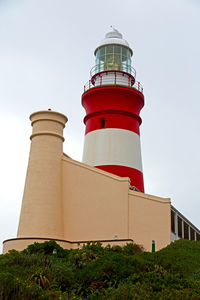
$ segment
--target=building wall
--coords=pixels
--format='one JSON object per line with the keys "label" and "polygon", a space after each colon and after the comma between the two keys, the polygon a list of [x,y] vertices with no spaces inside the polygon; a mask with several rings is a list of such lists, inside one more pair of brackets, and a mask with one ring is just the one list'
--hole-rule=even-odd
{"label": "building wall", "polygon": [[119,239],[128,238],[128,195],[129,185],[128,178],[122,178],[75,161],[63,156],[62,162],[63,168],[63,185],[64,225],[64,236],[69,240],[88,240],[109,239],[113,239],[116,234]]}
{"label": "building wall", "polygon": [[113,239],[117,236],[120,239],[132,239],[137,243],[141,244],[146,250],[151,250],[152,240],[155,240],[157,249],[163,248],[170,243],[171,237],[171,219],[170,200],[129,190],[129,182],[128,178],[123,178],[86,165],[72,160],[63,155],[63,188],[64,210],[64,236],[69,240],[86,240]]}
{"label": "building wall", "polygon": [[145,250],[151,251],[152,240],[155,240],[157,250],[169,244],[171,230],[170,219],[171,215],[170,208],[170,200],[129,190],[129,179],[125,177],[120,177],[101,170],[73,160],[62,152],[62,144],[63,140],[62,131],[68,118],[56,112],[41,111],[31,115],[33,130],[30,155],[28,166],[17,238],[5,241],[3,249],[4,253],[12,249],[21,250],[29,244],[35,241],[42,241],[48,239],[55,239],[66,248],[74,248],[79,241],[95,241],[99,240],[114,242],[120,244],[133,241],[143,246]]}
{"label": "building wall", "polygon": [[[167,246],[170,242],[171,225],[170,216],[170,208],[171,210],[170,200],[141,193],[129,190],[129,182],[128,178],[122,178],[73,160],[65,155],[62,156],[62,213],[60,218],[64,220],[63,225],[63,242],[57,241],[67,249],[76,247],[70,243],[77,243],[81,241],[102,240],[110,240],[119,239],[119,244],[122,244],[121,239],[131,240],[143,246],[145,250],[151,251],[152,240],[155,240],[157,250]],[[26,237],[33,238],[32,240],[23,240],[24,235],[18,235],[19,240],[15,239],[4,243],[4,253],[13,248],[20,250],[34,241],[41,242],[37,238],[42,236],[43,229],[37,226],[37,232],[31,230],[27,232]],[[41,223],[40,215],[34,215],[34,211],[28,222],[30,227],[36,222]],[[46,219],[51,223],[51,216],[46,210]],[[51,237],[51,226],[48,233],[42,237],[45,238]],[[54,238],[59,240],[60,236],[54,236]]]}
{"label": "building wall", "polygon": [[167,246],[171,240],[171,208],[170,199],[166,198],[167,199],[132,191],[129,191],[129,237],[134,239],[133,240],[137,243],[142,245],[146,250],[150,251],[152,246],[152,240],[155,240],[156,251],[157,250]]}

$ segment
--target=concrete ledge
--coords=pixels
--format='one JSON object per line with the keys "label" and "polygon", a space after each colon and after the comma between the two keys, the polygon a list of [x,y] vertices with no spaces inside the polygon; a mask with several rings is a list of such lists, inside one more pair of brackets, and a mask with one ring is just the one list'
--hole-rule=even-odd
{"label": "concrete ledge", "polygon": [[30,245],[36,242],[38,243],[42,243],[46,241],[51,241],[53,240],[57,242],[62,248],[67,249],[73,249],[80,248],[85,244],[88,242],[98,242],[102,243],[103,246],[110,244],[111,246],[116,245],[123,246],[127,244],[127,243],[131,243],[135,242],[131,239],[118,239],[112,240],[114,239],[108,240],[103,240],[73,241],[49,238],[35,237],[25,237],[23,238],[16,238],[5,240],[3,243],[3,254],[7,253],[10,250],[14,249],[18,251],[21,251],[25,249]]}

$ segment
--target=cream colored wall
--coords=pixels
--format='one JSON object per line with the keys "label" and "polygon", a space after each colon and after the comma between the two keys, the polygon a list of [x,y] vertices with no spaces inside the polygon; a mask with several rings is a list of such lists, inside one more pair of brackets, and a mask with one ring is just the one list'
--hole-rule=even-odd
{"label": "cream colored wall", "polygon": [[[31,147],[20,217],[18,232],[18,240],[9,240],[4,243],[4,253],[13,247],[20,250],[27,245],[27,240],[21,239],[25,237],[32,238],[32,241],[38,241],[37,238],[52,238],[56,240],[62,239],[71,242],[78,241],[105,240],[122,239],[132,239],[137,243],[142,245],[145,249],[150,251],[152,240],[155,240],[157,250],[165,246],[170,243],[170,200],[141,193],[129,190],[129,180],[73,160],[64,154],[62,149],[63,137],[63,129],[67,120],[65,116],[59,113],[51,111],[40,111],[31,115],[33,130],[31,138]],[[70,244],[65,247],[75,247]]]}
{"label": "cream colored wall", "polygon": [[23,198],[21,210],[20,219],[18,230],[18,237],[40,237],[63,238],[63,228],[61,188],[61,160],[63,153],[62,142],[63,144],[63,129],[67,120],[65,116],[59,113],[51,111],[40,111],[31,115],[30,118],[32,122],[33,129],[31,137],[31,145],[28,165]]}
{"label": "cream colored wall", "polygon": [[129,187],[128,178],[122,178],[72,160],[63,155],[62,163],[63,167],[63,183],[64,215],[64,238],[70,240],[88,240],[109,239],[113,239],[116,234],[120,240],[122,238],[127,238],[128,232],[128,189]]}
{"label": "cream colored wall", "polygon": [[118,239],[125,238],[129,238],[142,245],[146,250],[151,251],[152,244],[152,240],[155,240],[157,250],[164,247],[170,243],[171,224],[170,215],[170,199],[161,198],[129,190],[129,185],[128,178],[122,178],[75,161],[63,155],[63,181],[64,219],[64,238],[71,241],[82,240],[114,239],[114,235],[118,235]]}
{"label": "cream colored wall", "polygon": [[158,250],[170,244],[171,238],[171,206],[169,198],[162,198],[133,191],[129,191],[129,236],[137,243],[142,245],[146,250],[151,251],[152,245],[152,240],[155,240],[156,250]]}
{"label": "cream colored wall", "polygon": [[[24,238],[19,238],[17,239],[12,239],[4,242],[3,249],[3,253],[7,253],[9,250],[14,249],[18,251],[21,251],[28,247],[30,245],[36,242],[41,243],[48,241],[45,239],[39,239],[35,238],[29,239]],[[70,249],[71,248],[71,244],[70,243],[57,241],[58,244],[62,247],[66,249]]]}

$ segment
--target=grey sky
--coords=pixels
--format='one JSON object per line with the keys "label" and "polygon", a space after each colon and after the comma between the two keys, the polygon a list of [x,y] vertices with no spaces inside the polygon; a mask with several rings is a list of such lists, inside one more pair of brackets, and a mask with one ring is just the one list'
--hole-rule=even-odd
{"label": "grey sky", "polygon": [[200,125],[199,114],[200,110],[199,95],[200,45],[199,37],[200,21],[200,2],[196,0],[103,0],[99,1],[35,0],[0,0],[0,134],[1,138],[0,157],[0,244],[3,239],[15,237],[17,228],[30,144],[29,137],[31,129],[28,117],[34,111],[51,108],[67,115],[69,119],[65,132],[64,151],[76,160],[81,160],[84,132],[83,118],[85,113],[81,105],[81,97],[84,83],[89,80],[89,72],[94,63],[93,52],[98,43],[110,29],[110,25],[114,25],[128,41],[134,52],[132,63],[137,72],[137,79],[143,83],[146,103],[142,113],[143,122],[141,129],[143,168],[146,193],[166,197],[171,197],[173,205],[178,209],[198,227],[200,227],[199,213],[200,201],[198,191],[200,175],[200,143],[199,139]]}

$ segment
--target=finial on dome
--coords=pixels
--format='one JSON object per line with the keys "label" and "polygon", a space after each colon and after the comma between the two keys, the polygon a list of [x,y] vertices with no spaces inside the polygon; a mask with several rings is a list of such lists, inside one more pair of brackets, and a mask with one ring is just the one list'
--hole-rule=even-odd
{"label": "finial on dome", "polygon": [[117,38],[122,39],[123,37],[121,33],[112,25],[110,27],[114,30],[112,31],[107,33],[105,37],[108,38]]}
{"label": "finial on dome", "polygon": [[119,31],[115,28],[116,27],[112,25],[110,26],[113,30],[114,31],[120,34]]}

